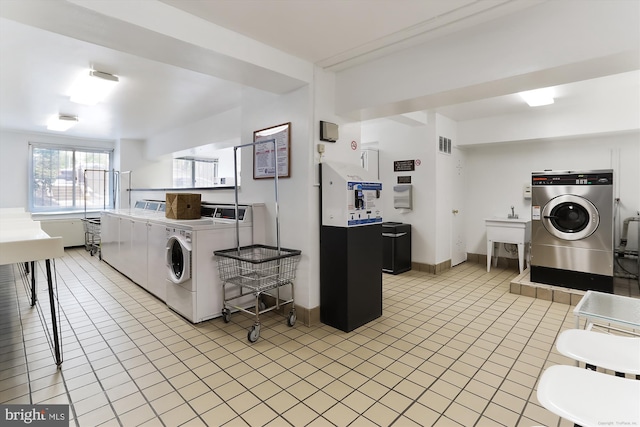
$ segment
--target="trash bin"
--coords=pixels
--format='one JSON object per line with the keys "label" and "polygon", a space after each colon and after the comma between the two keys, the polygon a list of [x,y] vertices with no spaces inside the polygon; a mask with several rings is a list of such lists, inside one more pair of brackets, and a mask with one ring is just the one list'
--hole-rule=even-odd
{"label": "trash bin", "polygon": [[397,222],[384,222],[382,225],[383,247],[383,262],[382,271],[387,273],[396,274],[402,273],[411,270],[411,225]]}

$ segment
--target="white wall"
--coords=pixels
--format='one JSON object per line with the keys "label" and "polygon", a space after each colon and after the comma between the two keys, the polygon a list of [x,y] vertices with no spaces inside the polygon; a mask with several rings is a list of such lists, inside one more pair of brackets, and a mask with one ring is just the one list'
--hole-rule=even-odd
{"label": "white wall", "polygon": [[[379,149],[379,169],[380,179],[383,185],[382,195],[383,205],[383,220],[388,221],[408,223],[412,225],[412,261],[427,264],[435,264],[436,254],[436,189],[434,182],[436,163],[436,157],[433,148],[433,135],[435,131],[433,125],[409,126],[390,120],[383,119],[362,123],[362,138],[365,144],[375,143],[375,148]],[[397,182],[397,176],[411,176],[413,188],[413,210],[405,212],[394,209],[393,204],[393,187]],[[421,164],[411,172],[394,172],[394,161],[419,159]]]}
{"label": "white wall", "polygon": [[[523,143],[509,143],[467,146],[465,150],[466,154],[466,170],[468,186],[465,190],[469,210],[466,218],[467,252],[472,253],[486,254],[486,236],[484,219],[493,216],[506,216],[510,211],[510,206],[515,205],[515,211],[522,218],[531,218],[531,202],[522,198],[523,186],[530,183],[531,172],[548,169],[565,170],[614,169],[615,191],[616,197],[620,197],[620,207],[618,219],[636,215],[640,208],[640,132],[636,132],[626,134],[584,138],[578,137],[574,138]],[[616,245],[620,236],[616,233]]]}
{"label": "white wall", "polygon": [[[288,122],[291,122],[290,178],[279,179],[278,198],[279,206],[280,242],[283,247],[302,250],[302,257],[297,272],[295,295],[296,304],[310,309],[319,306],[319,247],[317,238],[319,225],[317,202],[317,187],[313,187],[314,179],[311,125],[312,97],[308,86],[287,94],[279,96],[252,89],[245,89],[243,100],[241,140],[243,144],[252,143],[254,131]],[[253,151],[251,147],[242,148],[242,181],[240,199],[240,203],[263,202],[267,205],[268,215],[266,222],[266,229],[267,244],[276,245],[276,222],[274,181],[270,179],[253,180]]]}

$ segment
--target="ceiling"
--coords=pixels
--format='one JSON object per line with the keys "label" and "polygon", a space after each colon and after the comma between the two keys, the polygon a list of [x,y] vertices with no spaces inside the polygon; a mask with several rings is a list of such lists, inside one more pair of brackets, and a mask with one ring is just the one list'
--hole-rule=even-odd
{"label": "ceiling", "polygon": [[[101,32],[102,37],[119,38],[121,47],[115,42],[107,47],[86,41],[91,38],[71,37],[41,17],[37,18],[35,8],[55,6],[60,14],[49,19],[73,19],[81,13],[85,0],[3,0],[0,9],[0,127],[35,132],[46,132],[47,118],[58,113],[79,116],[79,124],[64,134],[79,137],[103,139],[143,139],[214,115],[240,105],[243,85],[175,65],[171,60],[159,61],[132,54],[126,43],[133,45],[135,34],[128,34],[126,27],[118,28],[119,34],[112,35],[97,26],[106,24],[98,20],[77,25],[79,32]],[[330,70],[338,71],[369,60],[504,16],[545,1],[541,0],[251,0],[160,0],[165,4],[252,38]],[[68,91],[77,74],[91,65],[98,70],[119,74],[121,81],[116,90],[105,102],[89,107],[71,103],[68,98]],[[455,120],[466,120],[521,111],[527,108],[514,94],[455,106],[442,106],[437,110]],[[558,92],[578,96],[585,90],[584,85],[569,84],[557,88]],[[21,7],[19,15],[7,6],[17,7]],[[163,50],[160,41],[156,49]],[[26,5],[34,7],[33,14]]]}

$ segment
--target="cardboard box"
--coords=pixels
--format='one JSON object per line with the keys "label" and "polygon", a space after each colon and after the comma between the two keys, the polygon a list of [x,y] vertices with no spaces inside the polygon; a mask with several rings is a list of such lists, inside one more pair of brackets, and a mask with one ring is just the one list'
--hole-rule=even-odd
{"label": "cardboard box", "polygon": [[197,219],[201,218],[201,194],[191,193],[166,193],[166,207],[165,214],[166,218],[177,219]]}

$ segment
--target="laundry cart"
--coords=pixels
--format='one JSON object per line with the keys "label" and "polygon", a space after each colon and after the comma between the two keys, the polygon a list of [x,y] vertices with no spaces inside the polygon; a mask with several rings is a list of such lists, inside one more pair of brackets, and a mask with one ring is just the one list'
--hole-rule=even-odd
{"label": "laundry cart", "polygon": [[[259,338],[260,330],[260,315],[273,310],[279,309],[281,305],[291,304],[291,308],[287,317],[287,325],[294,326],[296,319],[296,315],[294,303],[294,287],[293,282],[301,251],[262,245],[250,245],[245,247],[214,251],[216,257],[223,288],[223,305],[222,315],[225,322],[230,322],[231,308],[256,316],[254,324],[248,333],[248,340],[253,343]],[[252,293],[256,300],[254,306],[248,309],[240,305],[234,305],[233,302],[238,300]],[[290,298],[282,300],[280,294],[280,287],[290,285]],[[263,299],[264,295],[268,295],[275,300],[275,305],[267,308]],[[238,290],[233,297],[227,298],[228,287]]]}
{"label": "laundry cart", "polygon": [[90,252],[91,256],[92,256],[98,253],[101,260],[100,245],[101,241],[100,234],[100,224],[101,226],[100,218],[83,218],[82,221],[84,225],[85,243],[85,249]]}
{"label": "laundry cart", "polygon": [[85,242],[85,248],[93,257],[97,252],[101,261],[101,222],[100,218],[87,218],[87,202],[90,197],[93,205],[102,201],[103,209],[106,209],[107,199],[107,182],[108,170],[98,169],[84,169],[83,178],[84,206],[84,217],[82,220],[84,228]]}
{"label": "laundry cart", "polygon": [[[249,342],[253,343],[258,340],[261,326],[260,315],[270,311],[275,310],[286,304],[291,304],[291,308],[287,316],[287,326],[295,325],[296,317],[294,298],[294,282],[296,269],[301,256],[301,250],[281,248],[280,243],[279,210],[278,203],[278,168],[272,166],[275,187],[276,236],[277,246],[258,245],[240,247],[238,211],[238,186],[235,187],[236,248],[214,251],[216,259],[223,290],[223,302],[222,315],[225,322],[230,322],[231,308],[255,316],[254,324],[249,330],[247,335]],[[248,146],[265,145],[271,145],[275,154],[272,165],[280,165],[277,152],[282,142],[272,137],[259,139],[255,142],[234,147],[234,166],[235,182],[237,182],[237,149]],[[256,304],[249,308],[236,303],[241,300],[246,303],[248,295],[254,295]],[[280,289],[285,286],[290,286],[289,296],[282,299]],[[264,300],[265,295],[275,299],[275,304],[267,307]]]}

